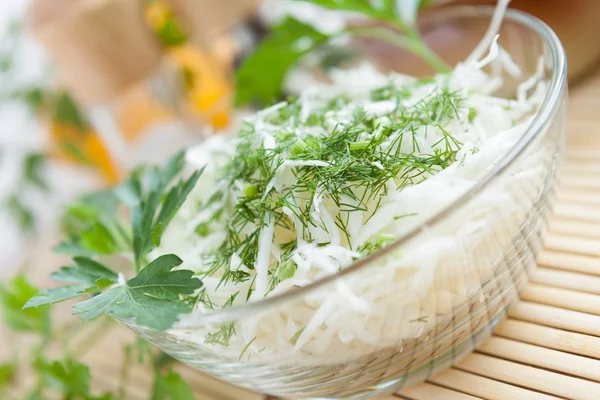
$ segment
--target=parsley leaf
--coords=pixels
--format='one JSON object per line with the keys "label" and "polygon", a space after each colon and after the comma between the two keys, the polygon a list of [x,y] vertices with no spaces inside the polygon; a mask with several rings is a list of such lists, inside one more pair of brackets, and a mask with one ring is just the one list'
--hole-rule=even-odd
{"label": "parsley leaf", "polygon": [[240,105],[255,101],[266,103],[273,101],[280,95],[282,83],[288,70],[304,56],[316,47],[326,41],[329,37],[310,26],[293,18],[289,17],[273,29],[270,35],[262,41],[254,52],[241,65],[236,76],[236,104]]}
{"label": "parsley leaf", "polygon": [[72,261],[73,267],[65,266],[51,274],[52,279],[58,282],[77,283],[83,284],[96,285],[101,280],[107,280],[115,284],[118,280],[118,275],[98,262],[89,258],[81,257],[75,257]]}
{"label": "parsley leaf", "polygon": [[[133,247],[136,264],[139,268],[142,257],[160,244],[161,237],[174,215],[184,202],[204,170],[195,171],[187,180],[181,180],[169,191],[161,205],[163,194],[169,184],[180,172],[183,168],[184,160],[184,152],[179,152],[169,160],[163,169],[154,167],[149,169],[145,175],[137,173],[133,174],[132,178],[122,186],[119,192],[120,196],[131,205],[131,222],[133,230]],[[146,177],[146,182],[141,181]]]}
{"label": "parsley leaf", "polygon": [[13,330],[40,333],[46,336],[50,333],[50,318],[48,308],[28,309],[24,310],[23,308],[26,303],[38,293],[38,289],[26,280],[25,276],[17,276],[9,282],[0,285],[0,305],[2,309],[5,323]]}
{"label": "parsley leaf", "polygon": [[88,256],[96,254],[114,254],[126,250],[131,247],[129,234],[123,226],[118,216],[118,199],[113,190],[105,190],[87,196],[67,208],[62,218],[63,230],[70,236],[53,249],[59,253]]}
{"label": "parsley leaf", "polygon": [[152,262],[135,277],[127,281],[125,285],[115,287],[88,300],[74,305],[74,314],[81,314],[81,319],[90,320],[107,313],[117,318],[134,318],[137,324],[160,330],[167,330],[178,318],[179,314],[191,312],[193,306],[181,300],[181,295],[189,295],[202,286],[202,282],[198,279],[193,277],[193,272],[185,270],[171,271],[174,267],[181,265],[182,261],[176,255],[163,255]]}
{"label": "parsley leaf", "polygon": [[193,393],[188,383],[176,372],[172,369],[170,369],[164,374],[156,374],[151,400],[194,400],[195,398]]}
{"label": "parsley leaf", "polygon": [[75,257],[72,261],[73,267],[62,267],[51,275],[53,279],[59,282],[78,283],[79,285],[59,287],[42,291],[27,301],[23,308],[30,308],[60,302],[84,295],[97,293],[106,287],[118,281],[118,275],[103,265],[89,258],[83,257]]}
{"label": "parsley leaf", "polygon": [[[89,368],[85,365],[78,362],[67,356],[63,361],[56,361],[49,363],[42,359],[37,362],[36,368],[42,376],[44,380],[44,387],[48,387],[61,394],[66,399],[97,400],[112,400],[116,397],[109,393],[99,396],[92,395],[90,391],[91,375]],[[38,392],[36,397],[31,398],[41,398],[41,394]]]}
{"label": "parsley leaf", "polygon": [[113,254],[119,251],[119,247],[112,233],[105,225],[100,222],[95,222],[92,227],[80,234],[80,244],[84,249],[89,250],[98,254]]}
{"label": "parsley leaf", "polygon": [[23,307],[25,309],[34,308],[45,305],[57,303],[88,294],[90,287],[89,285],[79,285],[75,286],[66,286],[45,290],[40,292],[34,297],[29,300]]}

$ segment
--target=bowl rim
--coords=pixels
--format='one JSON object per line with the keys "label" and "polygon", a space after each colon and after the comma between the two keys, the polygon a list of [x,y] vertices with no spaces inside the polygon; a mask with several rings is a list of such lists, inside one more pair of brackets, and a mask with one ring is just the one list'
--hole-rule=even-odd
{"label": "bowl rim", "polygon": [[[182,317],[171,329],[175,330],[188,329],[207,324],[230,322],[240,317],[254,314],[314,291],[341,278],[368,267],[374,262],[396,250],[433,225],[441,222],[462,207],[464,203],[487,187],[495,177],[503,172],[528,148],[535,138],[543,134],[556,113],[563,98],[563,91],[566,86],[567,64],[564,48],[555,32],[545,23],[536,17],[519,10],[508,9],[504,20],[519,23],[537,33],[549,50],[550,60],[553,68],[547,95],[527,130],[502,160],[495,165],[493,169],[475,183],[475,185],[452,202],[384,248],[352,263],[347,267],[335,273],[316,280],[305,286],[293,288],[281,293],[259,300],[232,307],[216,309],[205,313],[193,312]],[[495,8],[488,6],[454,6],[435,11],[451,15],[480,16],[491,15]],[[117,319],[127,324],[139,325],[130,319]]]}

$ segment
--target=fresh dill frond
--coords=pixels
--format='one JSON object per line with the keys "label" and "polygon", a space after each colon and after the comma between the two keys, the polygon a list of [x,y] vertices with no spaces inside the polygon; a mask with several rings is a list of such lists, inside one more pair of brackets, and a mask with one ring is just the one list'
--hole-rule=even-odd
{"label": "fresh dill frond", "polygon": [[[367,223],[381,208],[389,191],[389,182],[393,181],[398,191],[422,181],[442,170],[454,162],[463,144],[448,132],[447,124],[467,114],[461,94],[448,88],[442,77],[433,82],[417,81],[401,84],[393,81],[372,91],[369,98],[387,109],[382,113],[373,113],[365,106],[356,103],[341,95],[325,100],[315,99],[317,106],[306,107],[307,98],[294,99],[258,113],[254,120],[246,121],[239,133],[237,146],[230,161],[220,170],[219,191],[200,204],[200,208],[214,207],[220,210],[219,220],[225,227],[225,239],[212,250],[202,254],[204,268],[200,276],[218,276],[220,280],[217,288],[230,282],[239,284],[251,280],[247,299],[255,288],[256,275],[252,273],[257,263],[260,233],[272,221],[278,233],[272,240],[278,254],[277,260],[270,256],[266,293],[272,291],[280,282],[293,276],[296,270],[292,255],[297,251],[299,243],[312,243],[316,246],[324,246],[322,239],[315,241],[314,230],[318,228],[330,235],[332,228],[316,210],[316,202],[328,202],[335,211],[332,221],[341,236],[342,245],[366,255],[392,241],[393,237],[373,242],[356,242],[359,238],[353,236],[352,213],[364,213],[363,225]],[[423,89],[428,84],[432,91],[409,102],[414,91]],[[198,236],[207,236],[210,223],[202,223],[196,229]],[[235,254],[244,268],[232,270],[230,261]],[[422,138],[435,134],[435,139],[425,145]],[[230,306],[234,300],[228,299],[223,306]]]}
{"label": "fresh dill frond", "polygon": [[234,321],[226,324],[221,325],[218,330],[207,334],[205,341],[206,344],[215,345],[217,344],[226,347],[230,346],[230,341],[232,337],[236,334],[235,325]]}

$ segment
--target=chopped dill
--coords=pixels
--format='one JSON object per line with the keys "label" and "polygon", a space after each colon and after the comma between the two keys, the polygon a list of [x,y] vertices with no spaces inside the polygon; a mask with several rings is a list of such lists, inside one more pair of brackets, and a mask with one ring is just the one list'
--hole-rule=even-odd
{"label": "chopped dill", "polygon": [[294,345],[298,342],[297,341],[302,333],[304,332],[305,328],[304,326],[303,328],[299,329],[293,336],[290,340],[290,343]]}
{"label": "chopped dill", "polygon": [[[391,108],[383,113],[372,113],[343,96],[336,96],[309,108],[309,113],[305,113],[305,98],[293,99],[258,113],[254,120],[246,121],[241,129],[234,155],[220,171],[220,189],[199,206],[222,210],[214,220],[225,226],[225,239],[210,251],[202,254],[204,269],[200,276],[220,276],[220,285],[246,282],[252,277],[259,251],[259,235],[271,223],[279,232],[273,240],[278,256],[269,255],[267,293],[273,290],[280,282],[293,276],[297,268],[292,258],[300,242],[323,246],[328,244],[312,236],[315,226],[330,235],[331,226],[315,210],[318,206],[315,202],[326,201],[337,210],[331,221],[340,232],[342,245],[366,255],[394,240],[393,236],[377,239],[374,243],[360,241],[353,234],[351,213],[368,212],[362,223],[366,225],[383,205],[383,200],[390,190],[389,182],[394,181],[397,190],[419,183],[453,163],[462,144],[445,129],[444,125],[467,114],[461,96],[447,87],[440,78],[432,85],[432,91],[415,102],[406,102],[415,88],[432,82],[426,81],[400,85],[392,82],[371,92],[370,99]],[[425,147],[420,138],[424,129],[427,135],[435,135],[435,142]],[[231,270],[231,260],[235,253],[244,269]],[[195,232],[201,236],[208,235],[207,223],[198,225]],[[247,300],[256,288],[255,275],[248,291]],[[283,176],[293,177],[286,185],[277,184]],[[237,294],[226,301],[225,306],[232,306]],[[269,126],[270,134],[258,126]]]}
{"label": "chopped dill", "polygon": [[244,347],[241,352],[239,358],[241,360],[243,356],[252,344],[256,339],[256,336],[248,342]]}
{"label": "chopped dill", "polygon": [[216,344],[220,345],[224,347],[229,347],[231,338],[236,334],[235,325],[234,321],[226,324],[221,325],[217,331],[213,332],[207,334],[205,341],[206,344],[214,345]]}

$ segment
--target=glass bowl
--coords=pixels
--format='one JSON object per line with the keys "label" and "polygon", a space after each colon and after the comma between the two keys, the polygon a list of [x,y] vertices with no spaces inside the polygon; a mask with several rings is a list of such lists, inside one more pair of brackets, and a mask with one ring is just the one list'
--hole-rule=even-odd
{"label": "glass bowl", "polygon": [[[540,21],[521,12],[509,11],[501,29],[500,43],[523,72],[521,80],[507,78],[504,95],[514,95],[517,85],[537,72],[548,90],[545,101],[526,132],[490,168],[477,183],[454,199],[433,199],[444,206],[394,243],[341,271],[303,287],[298,287],[242,306],[192,314],[169,332],[156,332],[128,321],[119,321],[178,360],[231,383],[270,395],[297,398],[364,398],[416,384],[457,362],[486,337],[516,299],[536,261],[553,203],[558,171],[564,148],[566,89],[566,60],[561,44],[550,28]],[[459,7],[439,10],[426,16],[423,28],[433,47],[450,62],[464,59],[489,26],[492,8]],[[407,57],[403,67],[420,68]],[[436,42],[435,36],[446,36],[447,42]],[[448,52],[447,43],[456,43],[455,49]],[[386,52],[388,62],[394,55]],[[295,310],[293,320],[287,313]]]}

